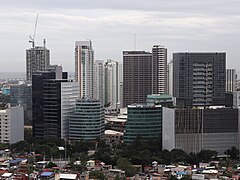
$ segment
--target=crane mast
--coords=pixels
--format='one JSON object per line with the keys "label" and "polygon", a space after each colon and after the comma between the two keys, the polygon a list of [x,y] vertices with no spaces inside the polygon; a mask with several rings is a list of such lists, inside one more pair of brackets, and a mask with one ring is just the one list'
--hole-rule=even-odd
{"label": "crane mast", "polygon": [[33,36],[30,35],[29,38],[30,38],[29,43],[33,44],[32,45],[32,48],[36,47],[35,46],[35,38],[37,26],[38,18],[38,12],[37,14],[34,28]]}

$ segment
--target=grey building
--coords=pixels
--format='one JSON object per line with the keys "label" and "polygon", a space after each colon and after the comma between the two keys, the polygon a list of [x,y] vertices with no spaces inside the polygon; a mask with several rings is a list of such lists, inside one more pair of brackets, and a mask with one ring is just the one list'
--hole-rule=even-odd
{"label": "grey building", "polygon": [[228,149],[234,146],[238,148],[239,144],[238,139],[238,131],[239,127],[238,118],[239,110],[234,108],[212,107],[207,109],[200,108],[196,108],[176,109],[175,114],[175,122],[176,148],[182,149],[188,153],[193,152],[198,152],[204,149],[210,150],[214,150],[222,154]]}
{"label": "grey building", "polygon": [[10,101],[11,107],[20,105],[23,107],[24,111],[24,120],[25,124],[30,124],[32,121],[32,88],[31,84],[22,84],[18,85],[11,85],[10,88]]}
{"label": "grey building", "polygon": [[91,98],[85,97],[76,101],[75,112],[74,114],[70,116],[69,127],[69,140],[82,140],[80,139],[86,140],[93,141],[102,136],[103,136],[104,132],[104,109],[102,103],[98,100],[93,99]]}
{"label": "grey building", "polygon": [[220,105],[224,105],[225,101],[225,82],[226,60],[226,53],[217,52],[207,53],[191,53],[188,52],[184,53],[173,53],[173,96],[176,97],[177,105],[182,107],[191,106],[203,106]]}
{"label": "grey building", "polygon": [[44,46],[36,46],[31,48],[27,50],[26,51],[26,80],[28,81],[32,81],[32,74],[35,72],[40,71],[44,71],[49,67],[50,63],[50,53],[48,49]]}

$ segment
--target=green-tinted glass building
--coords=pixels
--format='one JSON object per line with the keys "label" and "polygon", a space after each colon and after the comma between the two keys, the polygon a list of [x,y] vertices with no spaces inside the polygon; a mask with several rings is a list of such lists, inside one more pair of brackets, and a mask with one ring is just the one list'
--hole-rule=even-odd
{"label": "green-tinted glass building", "polygon": [[128,113],[125,131],[124,138],[124,142],[129,143],[136,139],[138,136],[142,139],[146,140],[158,138],[162,138],[162,106],[160,105],[144,105],[134,104],[128,106]]}

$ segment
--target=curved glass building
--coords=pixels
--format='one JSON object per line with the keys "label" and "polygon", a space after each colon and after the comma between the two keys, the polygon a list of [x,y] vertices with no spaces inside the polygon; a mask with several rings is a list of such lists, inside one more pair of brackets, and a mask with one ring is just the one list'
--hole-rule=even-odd
{"label": "curved glass building", "polygon": [[87,140],[95,140],[100,137],[104,134],[104,109],[100,101],[91,98],[87,98],[85,97],[76,101],[76,103],[75,114],[70,117],[69,124],[69,139],[72,140],[82,140],[80,139]]}

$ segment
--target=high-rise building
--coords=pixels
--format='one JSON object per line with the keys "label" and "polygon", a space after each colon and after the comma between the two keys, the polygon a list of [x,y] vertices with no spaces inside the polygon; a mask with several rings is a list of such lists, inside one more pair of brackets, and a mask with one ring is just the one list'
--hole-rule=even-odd
{"label": "high-rise building", "polygon": [[89,41],[76,41],[75,44],[75,79],[78,83],[79,81],[80,93],[80,97],[88,96],[89,97],[93,97],[93,73],[94,55],[94,51],[92,47],[92,43],[89,39]]}
{"label": "high-rise building", "polygon": [[135,103],[144,103],[146,100],[148,94],[152,94],[152,55],[150,52],[140,51],[123,51],[123,107],[128,107],[126,106]]}
{"label": "high-rise building", "polygon": [[227,69],[226,72],[226,92],[235,92],[237,87],[237,78],[236,69]]}
{"label": "high-rise building", "polygon": [[152,56],[153,62],[152,69],[153,73],[152,80],[153,85],[152,86],[154,95],[155,94],[166,94],[167,92],[167,49],[163,46],[158,45],[154,45],[152,49]]}
{"label": "high-rise building", "polygon": [[3,143],[11,144],[19,142],[24,140],[24,116],[23,107],[21,106],[16,106],[14,107],[8,107],[7,109],[1,110],[0,111],[0,142]]}
{"label": "high-rise building", "polygon": [[124,136],[124,142],[129,143],[133,141],[138,137],[139,137],[143,140],[147,140],[160,139],[162,143],[162,149],[166,149],[170,150],[174,148],[175,147],[174,120],[174,109],[165,108],[160,105],[137,104],[132,104],[134,105],[128,105],[127,112],[128,110],[126,126]]}
{"label": "high-rise building", "polygon": [[224,105],[225,101],[225,85],[226,57],[226,53],[217,52],[201,53],[191,53],[188,52],[184,53],[173,53],[173,96],[176,97],[177,105],[182,107],[189,106],[203,106],[220,105]]}
{"label": "high-rise building", "polygon": [[120,103],[119,95],[120,93],[119,89],[120,85],[119,78],[119,63],[116,61],[108,59],[106,63],[105,64],[105,84],[106,82],[105,89],[105,105],[106,105],[111,109],[112,109],[116,110],[118,107],[118,103]]}
{"label": "high-rise building", "polygon": [[40,71],[44,71],[49,67],[50,63],[50,53],[48,49],[44,46],[36,46],[31,48],[27,50],[26,51],[26,79],[27,81],[31,81],[32,79],[32,74],[35,72]]}
{"label": "high-rise building", "polygon": [[75,101],[79,96],[79,88],[78,83],[67,80],[67,73],[62,72],[62,79],[56,79],[60,72],[50,71],[44,71],[42,72],[38,72],[33,74],[32,85],[33,121],[33,136],[37,138],[48,138],[53,137],[64,138],[64,139],[68,138],[68,118],[70,114],[74,112]]}
{"label": "high-rise building", "polygon": [[173,96],[173,61],[171,60],[168,64],[167,81],[168,85],[167,86],[167,93],[172,96]]}
{"label": "high-rise building", "polygon": [[93,98],[99,100],[100,100],[100,101],[104,106],[105,104],[105,62],[102,60],[95,60],[94,65],[94,89]]}
{"label": "high-rise building", "polygon": [[10,88],[10,101],[11,107],[18,106],[22,106],[24,110],[24,121],[27,125],[28,124],[32,122],[32,88],[31,84],[21,84],[17,85],[11,85]]}
{"label": "high-rise building", "polygon": [[99,100],[95,100],[91,98],[85,97],[76,101],[75,113],[70,117],[69,126],[69,139],[72,140],[81,140],[81,139],[85,140],[94,141],[104,135],[104,110],[103,106],[100,102]]}

